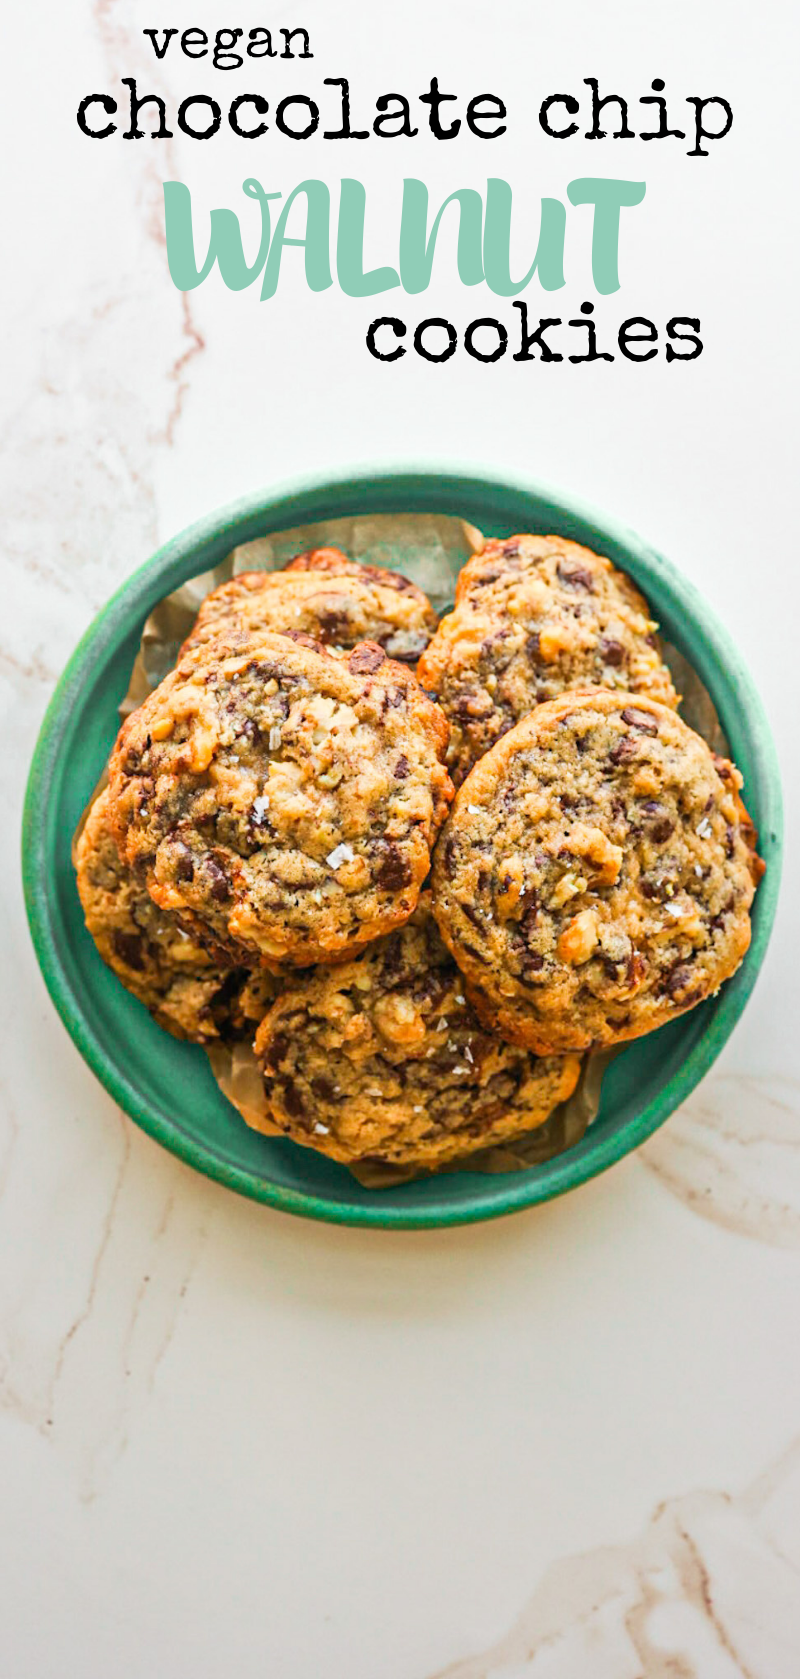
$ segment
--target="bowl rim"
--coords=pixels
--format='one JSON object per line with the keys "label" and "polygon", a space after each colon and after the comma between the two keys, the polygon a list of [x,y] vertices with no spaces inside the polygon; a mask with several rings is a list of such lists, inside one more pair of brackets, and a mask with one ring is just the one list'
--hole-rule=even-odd
{"label": "bowl rim", "polygon": [[[693,1090],[711,1066],[744,1010],[761,968],[773,926],[779,892],[783,836],[781,781],[776,749],[761,698],[730,635],[692,581],[624,524],[578,497],[517,473],[495,473],[478,464],[409,461],[396,465],[360,463],[349,468],[294,477],[214,509],[170,539],[125,579],[85,630],[51,696],[36,741],[25,794],[22,827],[22,874],[25,905],[34,949],[50,997],[77,1049],[108,1093],[145,1132],[194,1169],[251,1199],[291,1214],[342,1225],[396,1229],[447,1227],[489,1220],[559,1196],[600,1174],[642,1144]],[[757,738],[761,796],[760,827],[770,864],[758,892],[759,913],[743,964],[724,990],[711,1020],[669,1081],[621,1131],[596,1139],[594,1148],[579,1156],[569,1150],[549,1163],[546,1176],[535,1170],[502,1176],[494,1193],[438,1206],[392,1204],[384,1190],[374,1203],[352,1203],[274,1183],[208,1150],[141,1098],[136,1086],[108,1060],[79,1004],[60,956],[51,918],[45,839],[36,815],[58,754],[72,700],[80,692],[98,642],[108,643],[121,623],[129,623],[135,607],[149,608],[150,583],[158,574],[166,594],[193,571],[185,566],[198,549],[251,519],[268,518],[270,529],[290,528],[303,517],[302,503],[329,493],[350,494],[354,504],[368,488],[388,487],[399,496],[412,480],[418,492],[420,480],[462,492],[532,496],[565,518],[587,522],[612,543],[640,557],[645,571],[660,576],[677,605],[700,627],[720,666],[734,673],[739,701],[751,720],[751,734]]]}

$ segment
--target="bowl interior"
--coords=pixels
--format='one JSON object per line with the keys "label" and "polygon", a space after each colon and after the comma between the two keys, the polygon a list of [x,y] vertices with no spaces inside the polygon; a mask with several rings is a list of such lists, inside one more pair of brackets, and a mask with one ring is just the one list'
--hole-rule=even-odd
{"label": "bowl interior", "polygon": [[[334,482],[318,481],[248,501],[202,522],[169,544],[128,581],[90,627],[61,680],[43,724],[31,772],[24,821],[23,870],[30,925],[45,980],[68,1029],[91,1067],[123,1108],[155,1138],[199,1169],[239,1191],[287,1210],[342,1222],[414,1227],[489,1218],[558,1194],[604,1169],[643,1141],[689,1093],[718,1054],[747,1000],[766,948],[777,896],[781,839],[780,789],[772,742],[757,694],[737,652],[694,587],[633,534],[532,487],[430,470],[390,474],[373,473]],[[767,872],[755,900],[752,944],[740,971],[712,1000],[620,1053],[605,1075],[600,1112],[582,1141],[566,1154],[527,1171],[494,1176],[460,1172],[381,1191],[363,1190],[345,1169],[293,1144],[253,1134],[218,1090],[202,1049],[170,1039],[106,969],[85,929],[70,857],[71,837],[115,739],[118,703],[125,692],[144,621],[154,604],[188,578],[217,564],[236,544],[304,522],[359,513],[430,512],[457,514],[495,537],[526,530],[556,532],[606,554],[642,586],[666,635],[693,664],[709,689],[745,780],[744,797],[758,827]]]}

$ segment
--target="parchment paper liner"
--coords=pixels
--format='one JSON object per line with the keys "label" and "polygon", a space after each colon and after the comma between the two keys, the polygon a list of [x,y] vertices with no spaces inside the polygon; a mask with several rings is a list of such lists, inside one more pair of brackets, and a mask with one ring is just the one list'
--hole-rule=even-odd
{"label": "parchment paper liner", "polygon": [[[156,606],[145,623],[126,695],[118,708],[122,719],[135,710],[175,664],[179,647],[188,635],[203,599],[209,592],[244,571],[278,570],[297,554],[312,547],[336,546],[363,564],[382,565],[402,572],[424,590],[440,614],[451,607],[458,573],[470,555],[484,546],[482,532],[455,517],[424,515],[381,515],[334,520],[300,526],[238,546],[216,567],[189,580]],[[618,1050],[613,1049],[585,1056],[576,1091],[537,1128],[510,1143],[475,1151],[439,1170],[449,1172],[464,1170],[486,1174],[521,1171],[559,1155],[579,1141],[598,1113],[604,1071]],[[218,1087],[251,1128],[271,1137],[284,1135],[270,1119],[262,1082],[250,1042],[227,1046],[221,1043],[204,1046]],[[661,649],[682,699],[681,713],[687,723],[706,739],[713,750],[727,756],[728,743],[709,693],[691,665],[673,645],[662,640]],[[371,1189],[389,1188],[430,1174],[370,1161],[348,1168],[360,1184]],[[73,850],[95,797],[108,782],[105,770],[74,835]]]}

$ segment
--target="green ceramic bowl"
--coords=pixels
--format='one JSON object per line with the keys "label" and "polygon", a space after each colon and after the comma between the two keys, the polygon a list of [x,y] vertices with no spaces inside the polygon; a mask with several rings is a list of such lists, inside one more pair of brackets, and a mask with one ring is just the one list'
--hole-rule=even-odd
{"label": "green ceramic bowl", "polygon": [[[208,517],[169,543],[123,585],[87,631],[59,683],[42,726],[29,778],[23,830],[24,888],[34,945],[50,995],[77,1047],[110,1094],[141,1127],[178,1156],[230,1188],[285,1211],[341,1223],[408,1228],[456,1224],[499,1216],[558,1195],[605,1170],[645,1140],[690,1093],[716,1058],[745,1006],[764,956],[775,912],[781,856],[781,797],[775,753],[761,702],[737,651],[691,583],[628,530],[531,484],[428,468],[363,471],[332,480],[308,479],[245,500]],[[70,839],[111,747],[117,727],[117,704],[124,693],[144,620],[156,602],[190,577],[215,565],[237,544],[302,523],[351,515],[402,512],[457,514],[495,537],[526,530],[561,533],[607,555],[641,584],[666,634],[694,665],[710,692],[745,780],[746,802],[758,826],[767,872],[756,897],[751,946],[741,969],[717,997],[619,1054],[605,1076],[600,1113],[583,1140],[566,1153],[528,1171],[492,1176],[461,1172],[380,1191],[362,1190],[345,1169],[285,1140],[268,1139],[250,1131],[217,1089],[202,1049],[175,1041],[160,1030],[101,962],[83,924],[70,857]]]}

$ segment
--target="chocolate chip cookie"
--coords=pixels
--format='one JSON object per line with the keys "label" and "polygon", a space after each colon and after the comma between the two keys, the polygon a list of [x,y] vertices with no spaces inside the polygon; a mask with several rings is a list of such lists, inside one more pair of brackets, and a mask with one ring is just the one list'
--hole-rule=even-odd
{"label": "chocolate chip cookie", "polygon": [[463,971],[480,1016],[509,1039],[542,1053],[621,1043],[654,1029],[713,994],[738,967],[750,941],[749,907],[763,866],[755,854],[755,833],[738,793],[742,778],[671,710],[646,696],[592,689],[567,693],[538,707],[483,756],[461,788],[436,852],[433,874],[434,909],[443,936]]}
{"label": "chocolate chip cookie", "polygon": [[607,559],[561,537],[521,535],[502,541],[491,541],[465,565],[458,579],[454,612],[444,618],[418,666],[419,680],[440,702],[452,726],[448,764],[456,786],[494,742],[536,706],[570,688],[594,685],[646,694],[671,707],[678,703],[670,674],[659,653],[648,605],[633,583]]}
{"label": "chocolate chip cookie", "polygon": [[334,550],[317,550],[297,558],[285,571],[243,573],[217,588],[203,602],[195,626],[181,652],[182,657],[220,638],[235,648],[241,638],[266,630],[282,633],[297,631],[340,650],[350,650],[364,640],[376,643],[392,658],[414,663],[428,644],[437,624],[436,614],[423,592],[397,574],[357,565]]}
{"label": "chocolate chip cookie", "polygon": [[334,547],[323,547],[305,551],[288,562],[284,570],[289,573],[312,571],[338,575],[347,574],[362,579],[375,581],[398,592],[417,594],[421,604],[427,603],[427,596],[404,575],[380,566],[365,565],[349,558],[339,549]]}
{"label": "chocolate chip cookie", "polygon": [[464,993],[462,977],[439,936],[426,892],[411,920],[348,963],[297,976],[260,1025],[255,1043],[272,1119],[292,1138],[346,1164],[370,1159],[429,1170],[494,1143],[514,1138],[542,1124],[556,1105],[573,1092],[581,1065],[577,1056],[540,1058],[504,1043],[482,1028]]}
{"label": "chocolate chip cookie", "polygon": [[77,884],[87,926],[101,956],[125,987],[152,1012],[159,1025],[176,1037],[201,1043],[250,1035],[279,990],[279,982],[264,969],[251,973],[217,958],[182,928],[174,914],[155,905],[142,880],[121,861],[108,822],[108,790],[96,798],[76,847]]}
{"label": "chocolate chip cookie", "polygon": [[430,864],[430,851],[454,791],[443,763],[448,728],[441,710],[424,694],[409,669],[388,659],[380,647],[366,642],[342,656],[302,639],[264,632],[238,655],[216,657],[212,642],[206,663],[183,660],[122,727],[110,761],[110,811],[115,838],[127,863],[141,868],[154,901],[180,915],[182,925],[226,949],[232,960],[300,965],[342,959],[411,915]]}

